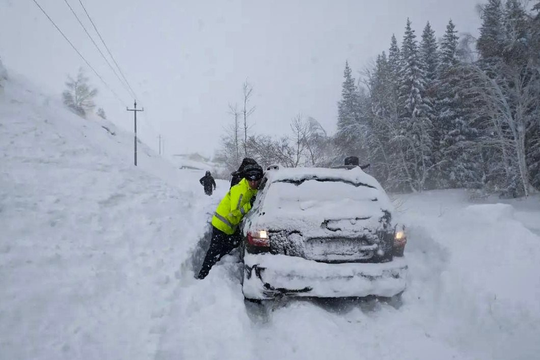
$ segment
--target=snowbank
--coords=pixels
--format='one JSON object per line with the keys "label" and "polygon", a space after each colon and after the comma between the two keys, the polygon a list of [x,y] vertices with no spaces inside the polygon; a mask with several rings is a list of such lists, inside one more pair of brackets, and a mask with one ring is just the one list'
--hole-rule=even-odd
{"label": "snowbank", "polygon": [[201,174],[186,175],[180,173],[142,144],[139,149],[139,167],[133,167],[132,135],[119,130],[111,122],[83,119],[69,112],[53,97],[47,96],[20,77],[11,77],[0,97],[0,252],[0,359],[147,359],[153,356],[158,346],[164,317],[171,305],[172,295],[177,287],[179,264],[189,256],[192,247],[203,234],[208,202],[198,181]]}
{"label": "snowbank", "polygon": [[[424,273],[426,277],[413,279],[411,288],[406,297],[410,303],[416,302],[429,311],[420,313],[422,321],[430,322],[432,330],[459,347],[474,349],[482,358],[495,359],[534,359],[540,352],[540,301],[540,237],[515,216],[517,212],[514,206],[522,207],[517,200],[513,205],[496,203],[492,204],[468,205],[463,203],[463,193],[433,192],[429,201],[426,196],[410,196],[405,204],[407,210],[403,216],[412,227],[409,237],[409,261],[411,272]],[[440,205],[438,211],[425,211],[436,204]],[[540,220],[540,205],[536,204],[536,217]]]}

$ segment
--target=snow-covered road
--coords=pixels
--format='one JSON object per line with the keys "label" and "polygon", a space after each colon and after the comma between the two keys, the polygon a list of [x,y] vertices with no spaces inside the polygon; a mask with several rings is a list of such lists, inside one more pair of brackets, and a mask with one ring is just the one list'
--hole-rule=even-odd
{"label": "snow-covered road", "polygon": [[239,282],[240,269],[234,254],[223,259],[203,282],[192,277],[202,258],[209,218],[221,196],[228,190],[227,182],[219,182],[215,195],[206,197],[197,181],[202,173],[176,170],[141,143],[138,169],[131,166],[132,137],[108,122],[82,119],[64,110],[57,102],[19,78],[8,83],[0,99],[0,359],[273,359],[540,359],[540,209],[539,198],[495,204],[494,198],[484,204],[471,204],[464,191],[446,191],[396,197],[402,220],[408,225],[409,241],[406,253],[410,268],[409,285],[399,309],[374,301],[334,301],[286,300],[268,307],[244,303]]}
{"label": "snow-covered road", "polygon": [[[171,310],[158,353],[158,359],[255,359],[327,359],[333,357],[350,359],[537,359],[540,347],[536,340],[540,334],[540,322],[538,262],[540,239],[524,226],[522,221],[513,216],[513,207],[509,205],[470,205],[464,191],[447,191],[401,197],[403,218],[409,226],[410,242],[406,252],[410,267],[409,287],[404,296],[404,305],[398,309],[376,301],[334,301],[286,300],[273,306],[244,305],[239,284],[240,270],[235,257],[231,256],[213,270],[205,281],[188,280],[179,284],[178,297]],[[518,207],[533,205],[538,199],[513,204]]]}

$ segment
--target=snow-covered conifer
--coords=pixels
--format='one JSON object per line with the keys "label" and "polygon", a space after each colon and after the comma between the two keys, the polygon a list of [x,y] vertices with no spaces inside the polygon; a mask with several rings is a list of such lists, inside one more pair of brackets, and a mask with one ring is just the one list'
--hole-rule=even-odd
{"label": "snow-covered conifer", "polygon": [[480,35],[477,42],[477,48],[480,54],[483,59],[496,59],[500,57],[502,53],[504,40],[503,15],[501,0],[488,0],[488,3],[483,6],[481,15],[482,23],[480,30]]}
{"label": "snow-covered conifer", "polygon": [[460,65],[457,52],[459,37],[451,20],[447,26],[445,34],[441,42],[441,55],[439,67],[439,83],[437,95],[437,119],[435,125],[437,129],[437,143],[438,151],[436,155],[439,171],[436,181],[436,185],[441,188],[452,187],[459,187],[476,188],[481,187],[481,181],[483,175],[480,154],[478,132],[467,109],[467,103],[474,99],[467,99],[464,90],[469,83],[466,73]]}
{"label": "snow-covered conifer", "polygon": [[528,16],[522,3],[517,0],[508,0],[505,5],[504,14],[505,35],[504,52],[504,59],[506,63],[514,63],[523,66],[528,60],[528,54],[531,44],[531,33],[528,21]]}
{"label": "snow-covered conifer", "polygon": [[407,178],[405,182],[414,191],[423,189],[432,166],[432,124],[429,118],[429,108],[422,97],[425,92],[426,82],[424,69],[419,52],[415,33],[408,18],[401,51],[402,65],[400,75],[400,103],[404,105],[400,115],[401,136],[399,140],[404,160],[404,173]]}
{"label": "snow-covered conifer", "polygon": [[0,59],[0,89],[3,85],[2,86],[3,82],[7,80],[8,76],[7,75],[7,71],[3,65],[1,58]]}
{"label": "snow-covered conifer", "polygon": [[439,55],[437,42],[434,31],[431,27],[430,23],[428,22],[424,29],[422,36],[422,39],[420,47],[420,55],[424,66],[425,78],[429,88],[430,84],[434,84],[437,78],[437,72],[439,61]]}
{"label": "snow-covered conifer", "polygon": [[107,119],[105,112],[103,108],[99,108],[96,113],[97,115],[98,116],[102,118],[103,119]]}
{"label": "snow-covered conifer", "polygon": [[359,118],[360,108],[359,96],[355,81],[352,75],[352,70],[346,61],[344,72],[344,81],[342,87],[342,97],[338,104],[338,115],[337,130],[335,138],[337,147],[342,155],[359,155],[363,150],[362,137]]}
{"label": "snow-covered conifer", "polygon": [[97,89],[92,89],[89,84],[89,78],[85,76],[84,71],[81,67],[75,80],[70,75],[66,83],[67,89],[63,93],[63,101],[66,106],[78,115],[84,117],[88,111],[92,111],[95,106],[93,99],[97,94]]}

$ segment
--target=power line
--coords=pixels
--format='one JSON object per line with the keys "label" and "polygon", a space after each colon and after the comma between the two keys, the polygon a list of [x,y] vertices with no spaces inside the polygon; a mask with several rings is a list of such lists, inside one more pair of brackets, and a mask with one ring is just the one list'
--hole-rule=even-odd
{"label": "power line", "polygon": [[56,24],[51,18],[39,4],[36,0],[33,0],[34,2],[38,7],[45,15],[49,20],[61,34],[64,38],[71,46],[84,61],[96,75],[115,96],[120,102],[124,104],[124,103],[118,95],[104,80],[90,64],[84,57],[67,37]]}
{"label": "power line", "polygon": [[103,53],[92,37],[71,6],[67,0],[64,0],[66,4],[69,8],[83,29],[103,58],[107,64],[111,69],[120,82],[129,94],[130,91],[124,82],[117,73],[113,66],[112,66]]}
{"label": "power line", "polygon": [[150,117],[146,111],[142,113],[144,122],[148,127],[149,132],[152,133],[158,138],[159,142],[159,147],[158,145],[159,150],[159,154],[162,155],[162,148],[164,151],[165,141],[164,137],[161,135],[161,131],[157,130],[152,124],[153,123],[150,118]]}
{"label": "power line", "polygon": [[[114,63],[125,81],[131,92],[135,100],[140,99],[135,92],[131,86],[124,73],[111,52],[105,41],[101,35],[94,22],[83,4],[82,0],[78,0],[85,13],[91,23],[93,27]],[[156,130],[149,119],[148,115],[144,111],[143,118],[146,123],[155,134],[160,134],[160,132]]]}
{"label": "power line", "polygon": [[155,135],[159,135],[160,133],[160,131],[156,130],[156,128],[152,125],[152,121],[150,121],[149,116],[145,113],[144,112],[143,117],[145,122],[154,133]]}
{"label": "power line", "polygon": [[108,53],[117,67],[120,73],[131,91],[131,92],[135,99],[137,99],[138,98],[136,94],[121,69],[105,42],[93,21],[81,0],[79,0],[79,2],[95,30],[99,37],[103,43]]}

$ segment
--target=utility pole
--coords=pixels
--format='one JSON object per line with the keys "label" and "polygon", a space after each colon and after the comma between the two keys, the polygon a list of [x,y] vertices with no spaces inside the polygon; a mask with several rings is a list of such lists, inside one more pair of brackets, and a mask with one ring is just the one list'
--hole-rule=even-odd
{"label": "utility pole", "polygon": [[162,150],[161,143],[161,135],[159,135],[159,155],[163,155],[162,154],[161,148]]}
{"label": "utility pole", "polygon": [[144,108],[141,109],[137,109],[137,104],[135,99],[134,101],[134,108],[132,109],[126,108],[127,111],[133,111],[134,113],[134,165],[137,166],[137,112],[144,111]]}

